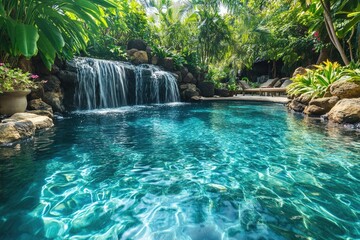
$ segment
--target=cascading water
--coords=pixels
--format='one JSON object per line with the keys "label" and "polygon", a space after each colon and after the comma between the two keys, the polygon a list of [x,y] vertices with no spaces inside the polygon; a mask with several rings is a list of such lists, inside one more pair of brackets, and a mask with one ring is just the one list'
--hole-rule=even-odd
{"label": "cascading water", "polygon": [[136,99],[136,104],[157,103],[177,102],[180,98],[177,84],[176,79],[172,74],[168,72],[162,71],[157,66],[151,65],[141,65],[135,68],[136,90],[135,89]]}
{"label": "cascading water", "polygon": [[125,66],[116,62],[84,58],[78,58],[76,61],[78,72],[78,84],[75,93],[75,106],[81,109],[110,108],[118,107],[123,105],[127,105],[127,80],[125,74]]}
{"label": "cascading water", "polygon": [[126,105],[135,104],[164,103],[180,101],[179,92],[176,79],[171,73],[163,71],[157,66],[145,64],[137,66],[122,62],[102,60],[89,58],[77,58],[75,60],[78,72],[78,80],[74,100],[76,108],[81,109],[114,108]]}

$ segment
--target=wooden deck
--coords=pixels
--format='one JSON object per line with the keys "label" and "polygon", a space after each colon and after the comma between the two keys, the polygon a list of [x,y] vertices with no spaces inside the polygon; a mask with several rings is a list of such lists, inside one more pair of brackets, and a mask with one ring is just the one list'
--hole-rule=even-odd
{"label": "wooden deck", "polygon": [[256,95],[258,96],[248,95],[242,95],[238,94],[238,95],[231,97],[201,97],[200,101],[244,101],[261,102],[265,102],[280,103],[284,104],[288,103],[289,99],[285,96],[262,96]]}

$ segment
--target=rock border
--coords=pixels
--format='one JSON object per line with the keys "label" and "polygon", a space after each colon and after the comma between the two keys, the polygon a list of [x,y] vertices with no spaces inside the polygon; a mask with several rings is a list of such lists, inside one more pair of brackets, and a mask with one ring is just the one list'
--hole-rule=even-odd
{"label": "rock border", "polygon": [[47,111],[42,111],[36,110],[38,111],[31,111],[23,113],[16,113],[10,117],[5,119],[1,121],[0,126],[0,146],[7,145],[11,145],[21,140],[25,139],[30,138],[35,134],[37,130],[42,129],[46,129],[50,128],[54,126],[52,118],[52,113]]}
{"label": "rock border", "polygon": [[314,98],[307,94],[306,93],[295,97],[288,96],[291,100],[287,106],[291,111],[302,113],[305,115],[312,117],[319,117],[332,123],[343,125],[347,128],[360,129],[360,82],[355,82],[350,79],[342,79],[335,82],[328,87],[329,90],[328,95],[321,98]]}

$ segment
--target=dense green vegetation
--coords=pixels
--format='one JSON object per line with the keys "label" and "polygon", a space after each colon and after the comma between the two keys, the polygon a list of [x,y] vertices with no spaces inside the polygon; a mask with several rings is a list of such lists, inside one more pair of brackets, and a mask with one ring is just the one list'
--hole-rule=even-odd
{"label": "dense green vegetation", "polygon": [[298,75],[293,78],[293,84],[290,85],[288,89],[288,93],[297,96],[303,94],[309,94],[314,97],[324,97],[329,90],[328,87],[333,83],[341,79],[345,79],[351,81],[360,81],[360,77],[359,73],[360,65],[352,63],[346,66],[342,67],[338,63],[334,63],[327,61],[319,65],[315,65],[313,70],[307,69],[306,74],[302,75]]}
{"label": "dense green vegetation", "polygon": [[294,68],[300,65],[319,64],[325,60],[338,61],[345,65],[359,60],[360,50],[360,2],[351,0],[300,0],[296,1],[284,0],[261,1],[255,0],[226,0],[222,1],[210,0],[192,0],[186,1],[164,0],[152,0],[141,2],[134,0],[92,0],[88,1],[56,0],[0,0],[0,7],[0,56],[3,61],[14,63],[21,57],[31,58],[38,55],[49,69],[57,57],[69,59],[78,54],[111,59],[126,60],[126,43],[132,39],[143,39],[151,46],[154,54],[161,58],[172,57],[177,67],[187,65],[190,70],[207,72],[208,80],[223,81],[234,81],[238,70],[248,68],[257,60],[266,60],[275,66],[278,61],[283,63],[283,69],[272,68],[274,76],[281,72],[289,75]]}

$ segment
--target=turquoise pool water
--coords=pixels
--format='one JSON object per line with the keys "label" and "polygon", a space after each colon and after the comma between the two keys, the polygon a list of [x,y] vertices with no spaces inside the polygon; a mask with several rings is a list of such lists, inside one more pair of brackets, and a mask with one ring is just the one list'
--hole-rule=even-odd
{"label": "turquoise pool water", "polygon": [[356,132],[326,127],[322,123],[310,122],[287,112],[283,106],[223,102],[217,103],[157,105],[73,113],[56,121],[56,127],[12,148],[0,148],[0,239],[191,239],[195,240],[238,239],[360,239],[360,138]]}

